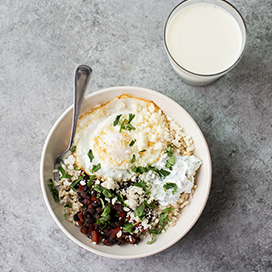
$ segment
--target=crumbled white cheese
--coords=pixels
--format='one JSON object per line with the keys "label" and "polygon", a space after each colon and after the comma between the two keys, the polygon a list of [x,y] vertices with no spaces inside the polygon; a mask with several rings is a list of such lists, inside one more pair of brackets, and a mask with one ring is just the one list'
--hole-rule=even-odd
{"label": "crumbled white cheese", "polygon": [[110,190],[110,189],[114,190],[114,189],[118,188],[118,186],[117,182],[112,179],[113,178],[109,178],[101,184],[103,187]]}
{"label": "crumbled white cheese", "polygon": [[85,180],[81,180],[80,183],[80,185],[85,186],[83,185],[87,185],[86,184]]}
{"label": "crumbled white cheese", "polygon": [[120,230],[116,235],[117,238],[120,238],[122,235],[122,230]]}

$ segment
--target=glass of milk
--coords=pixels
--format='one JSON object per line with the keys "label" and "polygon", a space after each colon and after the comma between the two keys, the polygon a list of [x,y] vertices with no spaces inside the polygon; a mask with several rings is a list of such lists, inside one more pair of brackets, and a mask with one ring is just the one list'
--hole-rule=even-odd
{"label": "glass of milk", "polygon": [[172,11],[166,21],[164,32],[164,40],[167,53],[171,64],[176,72],[182,77],[184,81],[190,84],[200,86],[208,85],[235,67],[241,58],[245,49],[246,39],[246,26],[243,18],[236,8],[229,3],[223,0],[185,0],[176,6]]}

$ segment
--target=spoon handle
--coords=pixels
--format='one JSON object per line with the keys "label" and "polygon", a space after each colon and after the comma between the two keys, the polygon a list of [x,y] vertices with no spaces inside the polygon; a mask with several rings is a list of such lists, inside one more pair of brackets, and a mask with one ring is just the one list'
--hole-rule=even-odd
{"label": "spoon handle", "polygon": [[81,107],[82,102],[85,95],[86,90],[92,74],[92,70],[89,66],[85,65],[81,65],[79,66],[78,66],[75,72],[75,76],[74,95],[73,119],[71,132],[70,141],[68,148],[69,150],[72,146],[77,127],[77,125],[80,113]]}

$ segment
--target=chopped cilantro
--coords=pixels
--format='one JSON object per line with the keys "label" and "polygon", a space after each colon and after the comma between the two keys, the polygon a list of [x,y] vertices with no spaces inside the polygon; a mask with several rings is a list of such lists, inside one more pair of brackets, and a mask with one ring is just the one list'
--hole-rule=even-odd
{"label": "chopped cilantro", "polygon": [[90,189],[91,187],[91,185],[95,177],[95,175],[90,175],[89,178],[87,185]]}
{"label": "chopped cilantro", "polygon": [[55,202],[59,202],[59,198],[58,194],[59,196],[59,191],[54,187],[53,180],[51,179],[49,179],[49,183],[48,185],[50,189],[50,190],[52,193],[53,198]]}
{"label": "chopped cilantro", "polygon": [[172,189],[173,187],[172,194],[174,195],[177,189],[177,184],[175,183],[166,183],[163,187],[165,192],[166,191],[169,189]]}
{"label": "chopped cilantro", "polygon": [[98,184],[94,184],[94,185],[93,189],[100,193],[101,193],[107,198],[114,198],[115,196],[111,191],[105,188]]}
{"label": "chopped cilantro", "polygon": [[166,161],[166,166],[165,164],[166,168],[167,168],[171,170],[172,170],[172,167],[175,163],[175,158],[172,151],[172,147],[171,146],[167,148],[165,153],[167,153],[170,158]]}
{"label": "chopped cilantro", "polygon": [[151,237],[151,241],[147,241],[147,244],[150,245],[154,243],[155,242],[155,238],[154,234],[159,234],[151,231],[155,231],[156,230],[151,230],[153,229],[149,230],[149,233],[152,234]]}
{"label": "chopped cilantro", "polygon": [[120,132],[124,129],[125,130],[132,131],[130,130],[135,130],[135,128],[131,123],[132,119],[133,120],[135,116],[135,114],[129,114],[129,120],[128,120],[125,118],[122,122],[120,121],[122,114],[118,115],[117,114],[115,121],[114,120],[113,125],[114,127],[118,125],[120,126],[119,132]]}
{"label": "chopped cilantro", "polygon": [[114,198],[115,196],[116,195],[109,190],[105,188],[104,189],[102,192],[103,195],[107,198]]}
{"label": "chopped cilantro", "polygon": [[163,169],[158,170],[160,169],[156,169],[155,172],[158,173],[161,177],[165,176],[164,177],[169,175],[170,173],[170,172]]}
{"label": "chopped cilantro", "polygon": [[133,224],[132,223],[128,223],[128,222],[124,224],[123,227],[123,231],[130,233],[134,232],[133,231]]}
{"label": "chopped cilantro", "polygon": [[134,210],[134,215],[139,217],[140,219],[144,217],[145,215],[144,208],[145,210],[145,203],[142,203],[141,205]]}
{"label": "chopped cilantro", "polygon": [[173,210],[173,208],[169,207],[170,208],[166,208],[162,210],[162,213],[167,213]]}
{"label": "chopped cilantro", "polygon": [[146,182],[143,180],[139,181],[141,182],[135,183],[132,185],[142,188],[146,188],[147,186]]}
{"label": "chopped cilantro", "polygon": [[123,131],[122,130],[122,129],[126,129],[125,126],[125,122],[128,120],[124,119],[122,123],[120,122],[119,121],[120,128],[119,132]]}
{"label": "chopped cilantro", "polygon": [[103,189],[105,189],[105,188],[98,184],[94,184],[93,189],[98,192],[101,193],[102,193]]}
{"label": "chopped cilantro", "polygon": [[65,174],[65,171],[62,166],[59,166],[58,169],[61,173],[62,177],[61,175],[61,179]]}
{"label": "chopped cilantro", "polygon": [[121,119],[122,114],[118,115],[117,114],[115,121],[114,120],[113,125],[114,127],[118,125],[119,123],[120,117]]}
{"label": "chopped cilantro", "polygon": [[90,162],[92,162],[94,158],[94,156],[91,149],[90,149],[88,153],[87,154],[90,160]]}
{"label": "chopped cilantro", "polygon": [[72,208],[72,204],[68,203],[64,205],[65,209],[67,206],[68,208]]}
{"label": "chopped cilantro", "polygon": [[135,144],[136,140],[135,138],[134,140],[132,140],[129,144],[129,146],[133,146]]}
{"label": "chopped cilantro", "polygon": [[105,208],[105,204],[103,199],[99,196],[99,200],[101,201],[103,211]]}
{"label": "chopped cilantro", "polygon": [[97,171],[101,168],[101,164],[100,163],[96,165],[93,165],[92,169],[91,170],[92,174],[93,173]]}
{"label": "chopped cilantro", "polygon": [[131,160],[131,163],[134,163],[136,161],[136,157],[134,153],[133,156]]}
{"label": "chopped cilantro", "polygon": [[130,113],[129,115],[129,119],[128,123],[131,123],[132,119],[133,120],[135,116],[135,114]]}
{"label": "chopped cilantro", "polygon": [[150,229],[149,232],[151,234],[159,234],[159,232],[158,231],[154,229]]}
{"label": "chopped cilantro", "polygon": [[170,207],[165,209],[164,209],[160,215],[159,222],[159,226],[161,226],[161,229],[159,233],[161,233],[164,227],[164,223],[166,223],[170,221],[168,215],[169,212],[173,210],[174,209]]}
{"label": "chopped cilantro", "polygon": [[154,209],[156,206],[155,202],[153,202],[149,204],[145,201],[144,200],[145,205],[150,209]]}
{"label": "chopped cilantro", "polygon": [[72,152],[75,153],[76,153],[76,146],[73,146],[72,148]]}
{"label": "chopped cilantro", "polygon": [[125,128],[125,129],[129,131],[134,130],[135,130],[135,128],[132,124],[128,123],[127,124]]}
{"label": "chopped cilantro", "polygon": [[140,166],[136,167],[138,166],[134,166],[131,170],[136,173],[140,173],[141,174],[148,171],[148,169],[144,167]]}
{"label": "chopped cilantro", "polygon": [[74,169],[76,171],[79,169],[78,166],[75,166]]}
{"label": "chopped cilantro", "polygon": [[75,180],[72,184],[71,183],[69,187],[74,190],[74,188],[80,181],[84,179],[82,176],[79,176],[76,181]]}
{"label": "chopped cilantro", "polygon": [[170,156],[174,155],[173,154],[172,149],[174,147],[170,146],[166,149],[166,152],[164,153],[166,153]]}
{"label": "chopped cilantro", "polygon": [[96,224],[104,224],[102,225],[106,226],[111,217],[110,218],[110,214],[111,210],[110,205],[108,205],[104,207],[104,210],[100,217],[96,220]]}
{"label": "chopped cilantro", "polygon": [[73,177],[72,175],[66,174],[63,176],[61,177],[64,178],[69,179]]}
{"label": "chopped cilantro", "polygon": [[118,201],[124,206],[126,207],[127,206],[124,201],[124,200],[123,196],[120,192],[117,196]]}
{"label": "chopped cilantro", "polygon": [[141,221],[142,220],[138,221],[138,222],[134,224],[127,222],[126,222],[122,228],[123,228],[123,231],[131,233],[133,233],[134,229],[133,231],[133,227],[140,223]]}

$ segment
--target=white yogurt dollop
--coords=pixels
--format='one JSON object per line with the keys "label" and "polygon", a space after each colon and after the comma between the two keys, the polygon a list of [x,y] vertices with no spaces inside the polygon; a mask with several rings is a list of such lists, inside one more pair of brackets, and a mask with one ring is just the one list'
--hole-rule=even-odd
{"label": "white yogurt dollop", "polygon": [[[151,186],[151,193],[154,198],[159,201],[161,205],[165,206],[172,203],[176,202],[178,200],[181,193],[190,193],[192,188],[194,184],[194,175],[198,168],[201,166],[202,162],[201,160],[193,155],[191,156],[180,156],[174,153],[175,159],[175,163],[172,168],[172,171],[164,167],[168,158],[165,158],[157,163],[156,166],[159,169],[164,169],[170,172],[170,174],[164,178],[158,176],[154,179],[150,180]],[[168,183],[176,184],[176,191],[173,193],[174,188],[171,188],[165,191],[163,186]]]}

